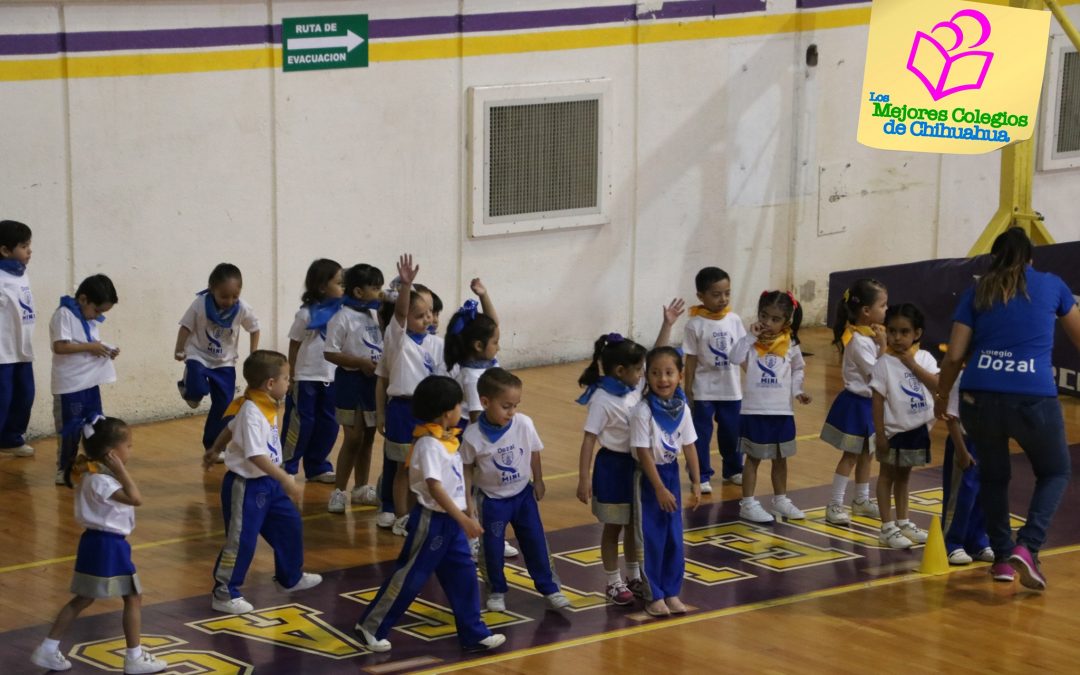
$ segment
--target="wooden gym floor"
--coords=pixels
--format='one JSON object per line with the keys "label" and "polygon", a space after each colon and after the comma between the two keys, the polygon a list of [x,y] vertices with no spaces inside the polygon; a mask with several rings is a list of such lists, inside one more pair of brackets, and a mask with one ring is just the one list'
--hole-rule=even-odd
{"label": "wooden gym floor", "polygon": [[[351,639],[350,626],[400,550],[402,539],[374,527],[374,510],[357,508],[341,516],[325,512],[331,485],[307,484],[303,499],[306,569],[329,574],[319,593],[285,598],[272,589],[272,555],[261,545],[244,588],[261,612],[238,621],[210,612],[208,595],[212,565],[223,539],[219,491],[223,467],[204,475],[199,467],[201,416],[137,427],[131,469],[145,496],[131,541],[144,592],[144,643],[175,665],[171,672],[446,672],[649,672],[663,662],[669,672],[739,668],[750,672],[975,671],[1010,672],[1031,671],[1070,672],[1080,657],[1074,619],[1080,609],[1080,497],[1071,485],[1056,519],[1043,567],[1051,585],[1045,594],[1030,593],[1015,584],[992,584],[983,565],[959,568],[944,576],[928,577],[912,572],[922,552],[884,552],[873,544],[874,522],[858,523],[846,530],[825,526],[820,519],[837,454],[815,437],[840,384],[839,370],[825,330],[804,333],[810,406],[798,406],[799,454],[790,462],[789,493],[810,515],[807,526],[752,527],[737,520],[738,487],[716,483],[712,499],[687,518],[688,579],[683,596],[695,610],[682,618],[655,621],[639,611],[607,607],[596,597],[604,582],[594,555],[599,533],[588,508],[575,500],[576,468],[584,411],[573,403],[581,363],[518,371],[526,384],[522,410],[533,417],[546,447],[542,458],[548,490],[541,511],[565,586],[575,589],[575,611],[552,615],[529,592],[523,570],[512,574],[507,616],[486,618],[511,638],[504,650],[476,657],[458,652],[440,593],[430,584],[388,656],[370,656]],[[0,673],[35,672],[25,659],[65,601],[80,529],[72,520],[72,491],[52,485],[55,439],[38,439],[36,458],[0,457],[3,524],[0,529]],[[81,673],[113,668],[120,634],[119,602],[103,601],[91,606],[63,644]],[[925,525],[940,496],[940,471],[931,467],[912,478],[916,516]],[[1080,400],[1063,398],[1068,439],[1080,443]],[[1031,482],[1026,459],[1014,456],[1014,480],[1022,496]],[[934,429],[934,466],[940,465],[944,428]],[[758,492],[768,494],[768,480],[763,475]],[[1022,502],[1016,500],[1012,512],[1023,514]]]}

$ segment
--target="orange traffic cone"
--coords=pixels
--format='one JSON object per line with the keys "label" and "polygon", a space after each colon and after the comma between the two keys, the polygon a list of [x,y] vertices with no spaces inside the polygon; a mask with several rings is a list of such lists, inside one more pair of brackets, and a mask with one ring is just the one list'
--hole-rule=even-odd
{"label": "orange traffic cone", "polygon": [[924,548],[922,561],[918,569],[919,573],[929,575],[939,575],[948,573],[950,568],[939,517],[933,515],[928,533],[928,538]]}

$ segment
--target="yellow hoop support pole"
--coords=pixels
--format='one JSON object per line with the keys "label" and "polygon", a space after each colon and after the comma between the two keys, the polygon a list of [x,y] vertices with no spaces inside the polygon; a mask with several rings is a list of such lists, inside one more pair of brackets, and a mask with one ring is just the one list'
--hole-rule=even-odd
{"label": "yellow hoop support pole", "polygon": [[[1036,132],[1030,139],[1007,146],[1001,150],[1001,166],[999,192],[999,207],[969,252],[969,257],[989,252],[995,237],[1013,226],[1022,227],[1036,245],[1055,243],[1044,223],[1043,216],[1032,208],[1032,187],[1034,175],[1034,157]],[[1056,0],[1009,0],[1009,6],[1027,9],[1038,9],[1043,5],[1050,10],[1074,45],[1080,50],[1080,34]]]}

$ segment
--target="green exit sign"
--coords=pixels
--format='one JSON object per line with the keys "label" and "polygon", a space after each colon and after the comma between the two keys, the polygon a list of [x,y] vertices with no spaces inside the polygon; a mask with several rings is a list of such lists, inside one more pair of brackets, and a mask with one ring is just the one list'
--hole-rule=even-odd
{"label": "green exit sign", "polygon": [[283,71],[315,70],[364,67],[368,67],[368,15],[344,15],[282,19],[282,39]]}

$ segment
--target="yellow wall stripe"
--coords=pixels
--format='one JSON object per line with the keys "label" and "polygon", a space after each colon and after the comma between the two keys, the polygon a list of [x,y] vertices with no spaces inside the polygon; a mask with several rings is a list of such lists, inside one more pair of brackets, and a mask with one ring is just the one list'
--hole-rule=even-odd
{"label": "yellow wall stripe", "polygon": [[[663,23],[641,22],[623,26],[558,30],[490,35],[457,35],[450,37],[395,41],[375,41],[370,44],[369,59],[371,63],[443,59],[664,43],[816,31],[867,25],[871,8],[857,7],[831,10]],[[72,78],[110,77],[280,68],[282,49],[278,46],[212,51],[159,52],[138,54],[83,56],[62,55],[44,59],[0,60],[0,81],[19,81],[60,79],[66,76]],[[1061,0],[1064,5],[1080,4],[1080,0]]]}

